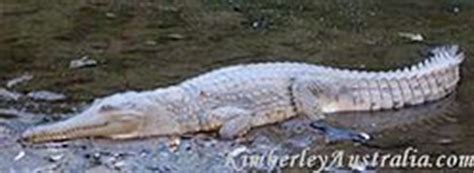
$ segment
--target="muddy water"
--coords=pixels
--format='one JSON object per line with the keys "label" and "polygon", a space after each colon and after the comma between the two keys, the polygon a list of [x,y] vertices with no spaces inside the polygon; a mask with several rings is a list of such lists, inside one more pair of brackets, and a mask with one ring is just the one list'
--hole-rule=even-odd
{"label": "muddy water", "polygon": [[[61,1],[40,2],[31,0],[20,1],[6,0],[0,2],[0,78],[4,87],[10,79],[27,74],[34,75],[33,79],[7,89],[24,94],[33,91],[45,90],[65,94],[68,99],[59,101],[39,101],[23,97],[18,100],[1,100],[0,108],[13,111],[4,111],[0,117],[0,172],[29,172],[36,170],[61,172],[140,171],[152,172],[231,171],[225,164],[225,154],[236,150],[251,153],[265,153],[274,148],[281,153],[297,153],[309,146],[311,153],[329,153],[338,149],[353,153],[399,153],[408,147],[413,147],[426,154],[473,154],[474,124],[472,104],[474,79],[471,59],[474,43],[474,3],[469,0],[435,0],[421,1],[395,0],[377,1],[373,0],[299,1],[228,1],[212,0],[190,1],[148,1],[138,2],[121,0]],[[302,126],[300,119],[256,130],[252,134],[254,141],[241,143],[216,140],[209,134],[184,138],[177,149],[169,149],[170,139],[149,139],[126,141],[112,141],[101,139],[81,140],[31,146],[15,142],[18,133],[29,126],[54,121],[71,116],[95,98],[127,90],[143,90],[173,84],[211,69],[233,64],[268,61],[297,61],[349,68],[382,70],[404,66],[421,60],[422,55],[430,46],[447,43],[459,44],[468,56],[462,67],[462,82],[455,95],[438,103],[416,107],[401,111],[374,113],[355,113],[329,116],[331,121],[342,126],[358,129],[372,134],[375,138],[369,146],[350,143],[336,144],[325,144],[321,134]],[[96,61],[97,65],[76,69],[69,68],[70,62],[86,56]],[[422,33],[423,41],[415,41],[399,36],[398,32]],[[308,171],[295,168],[284,171]],[[410,169],[388,169],[403,172]],[[470,172],[473,168],[456,170]],[[437,169],[421,169],[428,172]]]}

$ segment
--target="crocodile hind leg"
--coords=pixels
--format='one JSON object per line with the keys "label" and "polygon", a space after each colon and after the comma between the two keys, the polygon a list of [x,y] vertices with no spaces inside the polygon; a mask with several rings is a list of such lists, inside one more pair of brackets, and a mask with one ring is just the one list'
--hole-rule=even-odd
{"label": "crocodile hind leg", "polygon": [[325,136],[328,142],[345,141],[352,141],[359,142],[363,143],[371,139],[368,134],[362,132],[358,132],[353,130],[334,127],[324,120],[324,115],[321,107],[325,102],[329,102],[331,98],[337,97],[337,96],[342,89],[333,87],[337,85],[332,85],[327,81],[321,81],[317,78],[308,78],[304,77],[295,80],[293,85],[292,90],[297,108],[298,112],[302,114],[311,121],[309,124],[311,128],[316,129],[322,132]]}
{"label": "crocodile hind leg", "polygon": [[210,121],[222,122],[219,130],[219,134],[222,138],[231,139],[236,138],[248,132],[252,126],[251,121],[252,117],[250,112],[246,110],[240,108],[234,107],[229,107],[225,106],[227,107],[222,107],[215,109],[211,112],[210,116],[213,120]]}
{"label": "crocodile hind leg", "polygon": [[313,78],[305,77],[295,78],[291,88],[296,109],[298,113],[303,115],[307,118],[313,121],[317,120],[324,119],[324,115],[321,109],[321,100],[320,99],[324,90],[323,84],[319,81]]}

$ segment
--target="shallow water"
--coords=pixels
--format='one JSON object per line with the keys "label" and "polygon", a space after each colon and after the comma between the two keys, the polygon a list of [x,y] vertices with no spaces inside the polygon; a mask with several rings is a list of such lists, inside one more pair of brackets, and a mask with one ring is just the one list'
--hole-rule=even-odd
{"label": "shallow water", "polygon": [[[120,0],[108,1],[99,0],[85,1],[50,1],[46,3],[30,0],[21,1],[5,0],[0,3],[0,79],[6,87],[9,80],[27,74],[33,75],[33,79],[18,84],[7,90],[23,94],[35,91],[50,91],[65,94],[67,100],[53,101],[34,100],[27,98],[0,101],[0,109],[17,111],[0,111],[0,172],[8,172],[21,167],[25,173],[36,169],[72,172],[115,170],[120,171],[218,171],[228,170],[222,163],[221,155],[242,146],[247,146],[251,152],[261,153],[276,147],[283,153],[297,153],[306,147],[311,147],[311,153],[329,153],[337,149],[358,153],[369,153],[377,151],[388,153],[399,153],[411,146],[427,154],[473,154],[474,120],[471,116],[474,112],[472,105],[474,80],[471,57],[474,44],[474,2],[469,0],[429,0],[425,1],[393,0],[380,1],[372,0],[345,0],[325,1],[321,0],[287,1],[204,0],[196,1],[144,1],[140,2]],[[212,69],[233,64],[268,61],[296,61],[359,69],[384,70],[412,64],[422,59],[422,55],[430,46],[448,43],[459,44],[468,56],[462,67],[462,79],[460,87],[454,95],[438,103],[420,106],[397,112],[365,113],[354,113],[330,116],[330,120],[341,125],[368,132],[375,137],[370,146],[348,143],[329,145],[324,144],[321,134],[304,128],[297,120],[256,130],[251,136],[255,136],[256,142],[236,144],[208,139],[189,151],[166,152],[165,139],[150,139],[135,141],[82,140],[66,142],[67,146],[60,144],[49,144],[37,147],[20,145],[15,140],[19,132],[32,125],[54,121],[73,115],[93,99],[113,93],[129,90],[144,90],[173,84]],[[86,56],[97,61],[97,65],[71,69],[69,62]],[[421,33],[425,39],[420,42],[398,36],[399,32]],[[182,144],[200,144],[193,136],[183,140]],[[411,169],[382,169],[403,172]],[[472,168],[455,170],[472,172]],[[437,169],[422,169],[429,172]],[[284,171],[301,170],[295,168]],[[200,161],[193,165],[189,162]],[[116,166],[117,161],[123,165]]]}

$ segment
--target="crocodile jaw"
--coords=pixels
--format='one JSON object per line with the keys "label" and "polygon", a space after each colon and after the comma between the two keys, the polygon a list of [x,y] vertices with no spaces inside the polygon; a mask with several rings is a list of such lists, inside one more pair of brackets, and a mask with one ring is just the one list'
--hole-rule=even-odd
{"label": "crocodile jaw", "polygon": [[50,124],[37,126],[26,130],[22,135],[22,139],[26,141],[35,143],[38,142],[53,141],[89,137],[97,137],[122,138],[137,137],[141,121],[141,117],[138,113],[129,111],[110,111],[108,112],[100,112],[95,114],[85,113],[78,115],[64,121]]}

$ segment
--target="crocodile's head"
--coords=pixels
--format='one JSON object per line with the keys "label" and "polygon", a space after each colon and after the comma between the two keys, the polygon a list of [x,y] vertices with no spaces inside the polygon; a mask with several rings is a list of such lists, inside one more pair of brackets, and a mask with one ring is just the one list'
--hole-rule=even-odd
{"label": "crocodile's head", "polygon": [[107,97],[94,103],[87,109],[81,113],[64,121],[34,127],[26,130],[22,135],[23,140],[29,142],[39,142],[61,140],[89,137],[103,137],[116,139],[131,138],[172,133],[176,126],[172,121],[171,112],[166,109],[166,106],[151,102],[141,97],[137,97],[136,93],[124,94]]}

